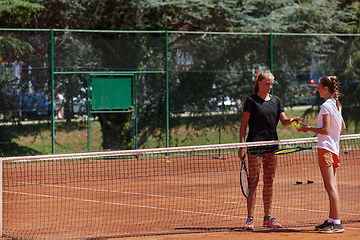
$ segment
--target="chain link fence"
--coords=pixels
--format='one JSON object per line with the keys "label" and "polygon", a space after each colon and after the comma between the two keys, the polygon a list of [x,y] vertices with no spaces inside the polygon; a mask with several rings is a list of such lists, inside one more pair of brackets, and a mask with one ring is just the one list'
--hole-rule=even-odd
{"label": "chain link fence", "polygon": [[[343,102],[345,119],[354,120],[358,111],[356,90],[358,79],[358,58],[359,41],[357,35],[275,34],[187,32],[174,32],[158,31],[146,32],[124,31],[49,30],[19,29],[0,29],[0,79],[1,89],[0,116],[1,156],[12,156],[93,151],[112,149],[150,148],[237,142],[243,100],[252,93],[256,74],[263,70],[271,70],[279,84],[274,86],[274,94],[280,96],[285,106],[310,105],[316,104],[316,86],[321,75],[336,75],[342,83],[342,92],[353,100]],[[108,76],[127,73],[134,74],[132,100],[134,113],[119,113],[110,108],[104,119],[113,127],[107,127],[97,112],[91,110],[91,76]]]}

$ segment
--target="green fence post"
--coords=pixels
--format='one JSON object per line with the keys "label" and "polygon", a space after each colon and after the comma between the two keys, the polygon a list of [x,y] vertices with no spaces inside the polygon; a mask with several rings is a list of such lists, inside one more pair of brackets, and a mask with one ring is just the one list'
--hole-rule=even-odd
{"label": "green fence post", "polygon": [[137,123],[138,125],[137,114],[137,74],[134,75],[133,84],[133,105],[134,103],[133,110],[133,117],[134,131],[133,136],[134,134],[134,149],[137,149],[138,147],[138,135],[137,137],[138,132]]}
{"label": "green fence post", "polygon": [[270,33],[270,69],[273,74],[274,74],[273,69],[273,35],[274,34]]}
{"label": "green fence post", "polygon": [[54,48],[53,33],[53,29],[50,29],[50,46],[51,52],[50,50],[51,72],[51,118],[52,142],[52,153],[55,153],[55,123],[54,118],[55,120],[55,116],[54,109],[55,111],[54,96]]}
{"label": "green fence post", "polygon": [[[270,33],[270,69],[272,74],[274,74],[273,65],[273,35],[274,34]],[[271,94],[273,94],[273,87],[271,90]]]}
{"label": "green fence post", "polygon": [[168,76],[169,78],[168,69],[168,33],[169,32],[165,31],[165,62],[166,80],[166,147],[169,147],[169,85]]}
{"label": "green fence post", "polygon": [[87,117],[88,127],[88,151],[91,151],[91,107],[90,103],[91,93],[90,91],[91,87],[91,82],[90,84],[91,79],[91,75],[89,74],[88,73],[87,80],[87,113],[88,119]]}

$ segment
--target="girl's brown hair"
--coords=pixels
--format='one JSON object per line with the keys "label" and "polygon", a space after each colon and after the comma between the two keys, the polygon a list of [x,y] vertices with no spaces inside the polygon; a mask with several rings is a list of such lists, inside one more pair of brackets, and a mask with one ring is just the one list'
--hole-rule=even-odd
{"label": "girl's brown hair", "polygon": [[339,88],[340,83],[337,78],[336,76],[325,76],[321,78],[320,78],[319,82],[323,87],[327,87],[328,88],[330,93],[332,93],[332,97],[336,100],[336,104],[338,111],[340,107],[342,107],[338,99],[341,95]]}
{"label": "girl's brown hair", "polygon": [[259,90],[258,82],[261,81],[266,78],[273,78],[273,79],[275,78],[271,72],[269,71],[262,71],[257,77],[255,81],[254,89],[253,90],[253,94],[256,94]]}

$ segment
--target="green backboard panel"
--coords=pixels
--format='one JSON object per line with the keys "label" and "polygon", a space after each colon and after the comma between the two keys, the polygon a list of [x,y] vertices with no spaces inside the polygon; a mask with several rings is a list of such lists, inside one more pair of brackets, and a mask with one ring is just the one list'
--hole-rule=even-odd
{"label": "green backboard panel", "polygon": [[132,95],[131,84],[132,78],[128,76],[120,76],[122,77],[116,76],[118,77],[104,77],[92,78],[92,109],[95,110],[105,109],[109,110],[110,109],[129,109],[132,105]]}

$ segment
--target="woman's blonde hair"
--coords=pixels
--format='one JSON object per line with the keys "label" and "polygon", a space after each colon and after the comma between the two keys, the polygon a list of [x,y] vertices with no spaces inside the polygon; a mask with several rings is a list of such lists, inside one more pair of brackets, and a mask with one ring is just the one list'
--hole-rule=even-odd
{"label": "woman's blonde hair", "polygon": [[338,99],[341,95],[339,88],[340,83],[337,78],[336,76],[325,76],[321,78],[320,78],[319,82],[323,87],[327,87],[332,95],[332,97],[336,100],[336,104],[338,111],[340,107],[342,107]]}
{"label": "woman's blonde hair", "polygon": [[253,92],[253,94],[256,94],[259,90],[258,82],[261,81],[266,78],[273,78],[273,79],[275,78],[271,72],[269,71],[262,71],[256,78],[254,87]]}

